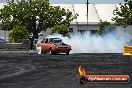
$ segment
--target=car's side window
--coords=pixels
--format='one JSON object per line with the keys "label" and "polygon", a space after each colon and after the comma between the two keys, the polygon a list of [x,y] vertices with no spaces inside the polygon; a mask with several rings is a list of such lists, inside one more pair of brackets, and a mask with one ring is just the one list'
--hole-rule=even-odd
{"label": "car's side window", "polygon": [[44,38],[41,42],[41,43],[45,43],[45,39]]}

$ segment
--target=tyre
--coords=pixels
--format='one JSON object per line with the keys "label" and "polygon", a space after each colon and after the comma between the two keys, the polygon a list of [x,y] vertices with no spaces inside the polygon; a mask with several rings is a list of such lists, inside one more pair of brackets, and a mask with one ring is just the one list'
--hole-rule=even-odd
{"label": "tyre", "polygon": [[66,55],[69,55],[69,52],[66,52]]}
{"label": "tyre", "polygon": [[41,51],[42,54],[46,54],[46,53],[42,48]]}

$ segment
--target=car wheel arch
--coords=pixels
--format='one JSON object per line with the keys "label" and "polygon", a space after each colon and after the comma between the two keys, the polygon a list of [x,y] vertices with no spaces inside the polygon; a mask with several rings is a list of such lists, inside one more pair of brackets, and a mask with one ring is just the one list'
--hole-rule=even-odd
{"label": "car wheel arch", "polygon": [[49,50],[52,50],[52,47],[50,47]]}

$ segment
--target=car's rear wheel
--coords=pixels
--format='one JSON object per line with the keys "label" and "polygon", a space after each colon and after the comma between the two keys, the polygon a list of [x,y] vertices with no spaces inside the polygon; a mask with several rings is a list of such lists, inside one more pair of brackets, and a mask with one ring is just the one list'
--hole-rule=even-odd
{"label": "car's rear wheel", "polygon": [[69,52],[66,52],[66,55],[69,55]]}
{"label": "car's rear wheel", "polygon": [[42,54],[46,54],[46,53],[42,48],[41,51]]}

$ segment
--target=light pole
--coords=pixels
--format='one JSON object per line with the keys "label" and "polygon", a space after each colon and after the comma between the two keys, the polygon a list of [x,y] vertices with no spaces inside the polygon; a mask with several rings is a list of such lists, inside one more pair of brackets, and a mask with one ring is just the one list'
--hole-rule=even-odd
{"label": "light pole", "polygon": [[87,31],[88,29],[88,4],[89,4],[88,0],[87,1],[86,5],[87,3]]}

